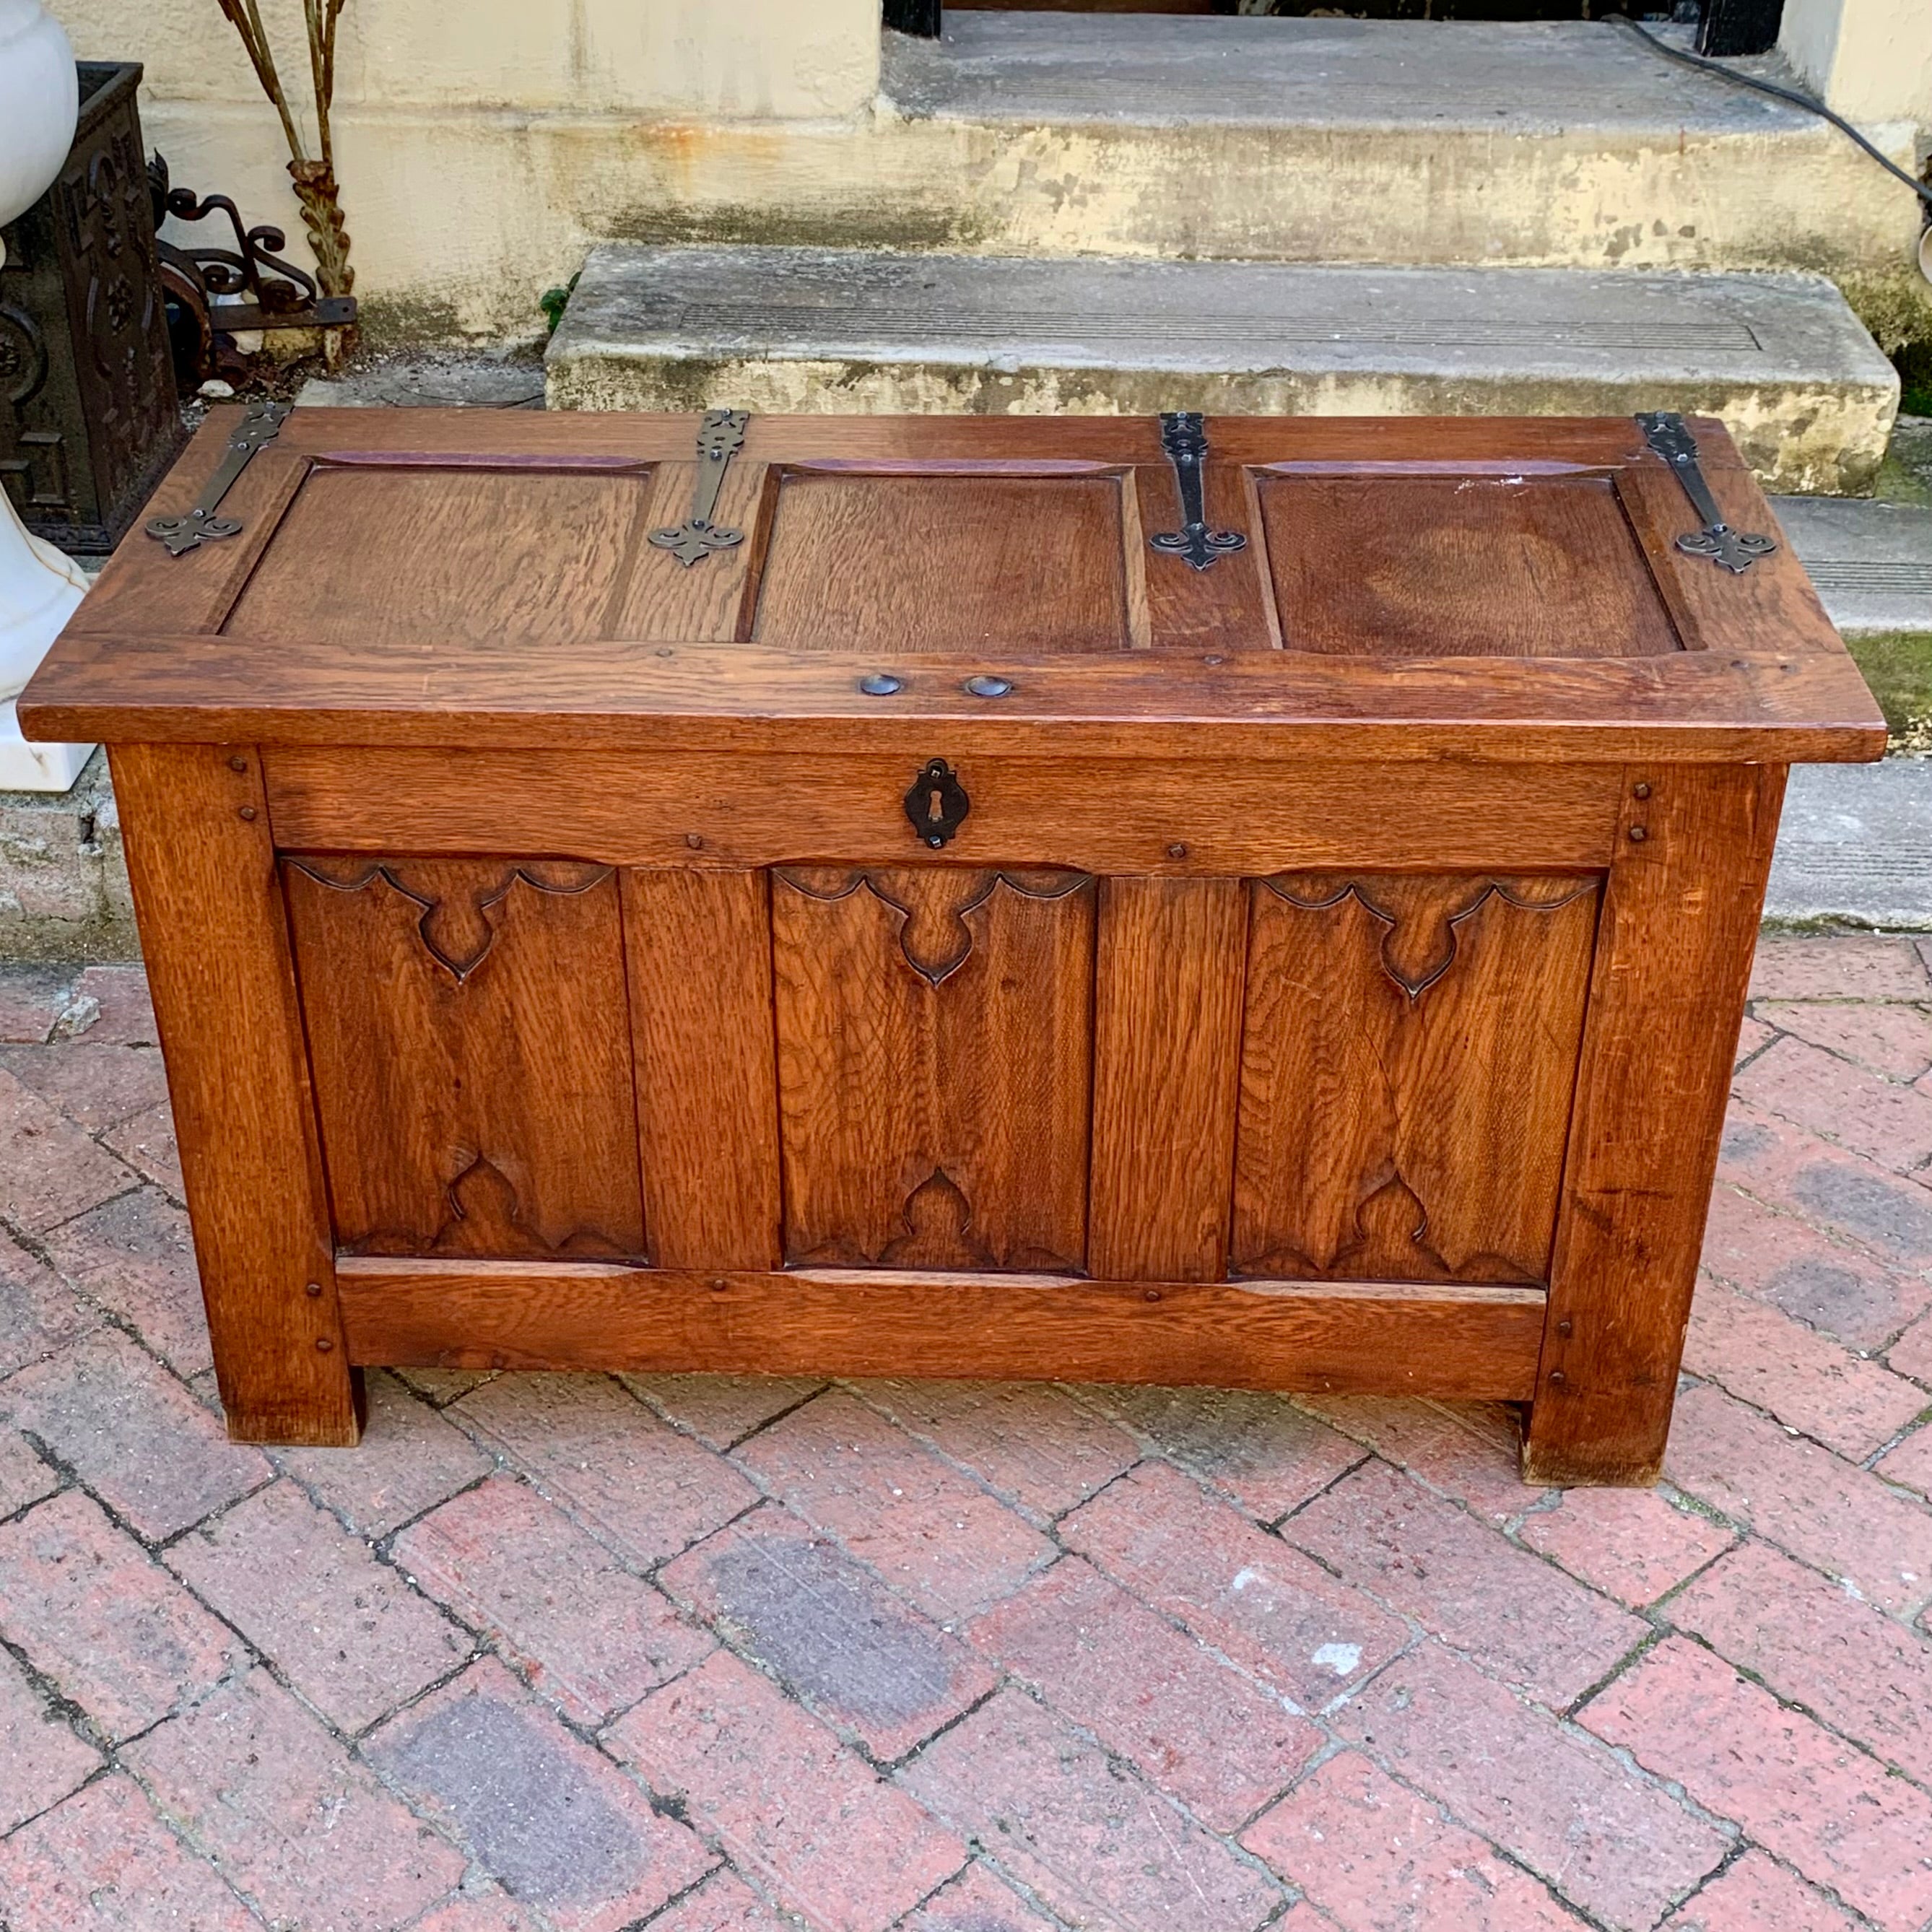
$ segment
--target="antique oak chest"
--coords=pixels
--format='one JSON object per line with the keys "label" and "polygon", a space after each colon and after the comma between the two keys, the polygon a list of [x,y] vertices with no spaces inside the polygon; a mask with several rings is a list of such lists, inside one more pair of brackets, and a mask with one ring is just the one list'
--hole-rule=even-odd
{"label": "antique oak chest", "polygon": [[1721,428],[1679,421],[758,418],[260,410],[214,413],[22,700],[28,736],[108,742],[168,1072],[223,1400],[235,1436],[271,1442],[354,1442],[362,1366],[410,1364],[1138,1380],[1526,1401],[1528,1474],[1553,1483],[1646,1481],[1660,1458],[1786,767],[1880,754],[1881,718]]}

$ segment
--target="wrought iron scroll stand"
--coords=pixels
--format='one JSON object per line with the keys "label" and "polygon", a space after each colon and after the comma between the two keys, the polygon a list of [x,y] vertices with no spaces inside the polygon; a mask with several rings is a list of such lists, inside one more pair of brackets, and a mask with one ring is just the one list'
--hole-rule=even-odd
{"label": "wrought iron scroll stand", "polygon": [[356,297],[323,296],[314,278],[280,256],[287,242],[284,231],[268,224],[245,229],[236,204],[224,195],[198,196],[192,188],[171,186],[166,159],[157,153],[148,163],[148,182],[157,231],[166,218],[196,224],[216,214],[225,218],[236,240],[232,250],[208,244],[184,248],[158,237],[157,251],[163,286],[186,314],[195,332],[197,367],[203,377],[224,367],[237,374],[247,371],[248,358],[223,350],[217,335],[264,329],[345,328],[358,320]]}

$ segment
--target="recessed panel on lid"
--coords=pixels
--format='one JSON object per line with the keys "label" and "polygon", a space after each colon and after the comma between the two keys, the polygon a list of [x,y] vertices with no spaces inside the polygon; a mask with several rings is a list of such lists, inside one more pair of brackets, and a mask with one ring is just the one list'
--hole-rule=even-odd
{"label": "recessed panel on lid", "polygon": [[1291,651],[1395,657],[1490,656],[1574,658],[1644,656],[1673,652],[1682,646],[1612,479],[1605,475],[1318,473],[1262,476],[1258,490],[1285,647]]}
{"label": "recessed panel on lid", "polygon": [[305,481],[224,628],[230,635],[401,647],[442,638],[557,645],[600,636],[607,607],[622,580],[635,526],[645,514],[650,473],[638,468],[614,473],[525,467],[501,471],[322,466]]}
{"label": "recessed panel on lid", "polygon": [[1119,650],[1129,646],[1128,540],[1123,526],[1124,478],[1114,475],[1018,477],[973,473],[876,475],[791,471],[780,478],[752,636],[758,642],[779,646],[885,652],[970,650],[982,647],[1076,653]]}

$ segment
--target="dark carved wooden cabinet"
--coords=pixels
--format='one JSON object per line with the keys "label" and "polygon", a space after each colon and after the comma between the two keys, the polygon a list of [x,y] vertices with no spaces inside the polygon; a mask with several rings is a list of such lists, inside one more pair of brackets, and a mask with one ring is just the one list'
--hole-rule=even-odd
{"label": "dark carved wooden cabinet", "polygon": [[29,530],[72,551],[110,550],[183,442],[157,253],[150,188],[136,100],[142,69],[134,63],[79,62],[80,104],[75,140],[60,174],[44,196],[7,230],[0,277],[0,478]]}
{"label": "dark carved wooden cabinet", "polygon": [[364,1364],[1118,1378],[1529,1401],[1527,1463],[1547,1481],[1646,1480],[1660,1454],[1785,767],[1877,754],[1878,714],[1721,430],[1658,422],[710,418],[314,411],[263,424],[218,503],[210,484],[237,417],[211,422],[152,506],[166,542],[132,535],[22,701],[30,732],[110,743],[230,1427],[267,1441],[352,1441]]}

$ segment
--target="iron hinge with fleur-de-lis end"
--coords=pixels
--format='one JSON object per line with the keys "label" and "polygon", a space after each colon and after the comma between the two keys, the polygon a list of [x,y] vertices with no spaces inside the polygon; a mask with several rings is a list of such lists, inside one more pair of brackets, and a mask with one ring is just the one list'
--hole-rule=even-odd
{"label": "iron hinge with fleur-de-lis end", "polygon": [[1152,548],[1160,552],[1178,556],[1197,571],[1204,571],[1221,556],[1245,548],[1246,538],[1237,530],[1210,531],[1206,521],[1203,473],[1208,449],[1203,415],[1192,411],[1164,413],[1160,418],[1162,445],[1174,470],[1184,523],[1180,530],[1156,533],[1148,540]]}
{"label": "iron hinge with fleur-de-lis end", "polygon": [[712,520],[725,472],[733,455],[742,446],[749,412],[721,409],[706,411],[701,419],[697,440],[698,464],[690,514],[682,525],[654,529],[649,532],[650,544],[670,552],[682,566],[690,567],[715,552],[733,548],[743,542],[742,530],[717,525]]}
{"label": "iron hinge with fleur-de-lis end", "polygon": [[1736,574],[1742,574],[1760,558],[1775,552],[1778,545],[1766,536],[1736,531],[1726,522],[1700,466],[1696,444],[1682,416],[1674,411],[1639,412],[1635,418],[1648,448],[1670,465],[1703,524],[1699,530],[1677,537],[1676,548],[1687,554],[1707,558]]}
{"label": "iron hinge with fleur-de-lis end", "polygon": [[244,527],[239,519],[218,515],[219,505],[258,449],[274,439],[290,412],[290,405],[268,400],[250,406],[228,442],[221,461],[191,509],[178,516],[151,518],[144,526],[147,536],[164,543],[171,555],[179,557],[208,541],[233,537]]}

